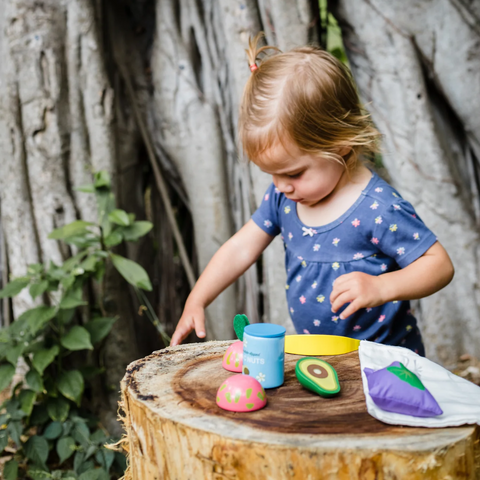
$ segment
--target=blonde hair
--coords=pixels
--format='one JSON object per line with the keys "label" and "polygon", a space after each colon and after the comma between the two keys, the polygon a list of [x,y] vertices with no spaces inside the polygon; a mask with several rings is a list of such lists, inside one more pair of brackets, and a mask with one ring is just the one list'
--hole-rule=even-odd
{"label": "blonde hair", "polygon": [[[285,140],[293,141],[302,152],[331,158],[344,164],[348,171],[352,171],[357,165],[360,151],[366,154],[378,152],[377,142],[380,134],[371,123],[370,117],[362,108],[350,72],[342,63],[329,53],[314,46],[303,46],[283,53],[275,47],[265,46],[259,48],[258,44],[264,33],[258,33],[254,39],[250,39],[247,54],[250,67],[252,72],[244,90],[240,111],[239,133],[243,148],[249,159],[256,163],[261,155],[279,140],[285,147]],[[257,64],[258,55],[267,49],[273,49],[280,52],[267,57]],[[347,146],[350,153],[343,158],[337,153]]]}

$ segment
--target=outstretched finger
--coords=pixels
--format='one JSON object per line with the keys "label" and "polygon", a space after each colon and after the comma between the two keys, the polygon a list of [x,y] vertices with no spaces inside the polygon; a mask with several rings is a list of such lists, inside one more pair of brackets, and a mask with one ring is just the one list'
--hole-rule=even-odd
{"label": "outstretched finger", "polygon": [[206,337],[205,326],[205,319],[203,315],[198,317],[197,316],[194,320],[195,324],[195,330],[197,337],[202,338]]}
{"label": "outstretched finger", "polygon": [[175,346],[180,344],[188,335],[192,329],[193,328],[188,325],[184,325],[179,323],[172,337],[171,341],[170,346]]}

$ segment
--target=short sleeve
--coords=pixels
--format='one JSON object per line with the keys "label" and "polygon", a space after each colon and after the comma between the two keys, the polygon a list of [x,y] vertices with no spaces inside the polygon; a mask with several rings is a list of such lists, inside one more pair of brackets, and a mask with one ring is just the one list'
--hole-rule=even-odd
{"label": "short sleeve", "polygon": [[272,183],[267,190],[263,197],[261,204],[252,216],[252,220],[263,230],[270,235],[275,236],[280,233],[280,226],[278,220],[279,216],[278,214],[281,198],[280,199],[281,194],[277,191],[273,183]]}
{"label": "short sleeve", "polygon": [[398,202],[387,207],[379,216],[375,218],[375,227],[373,237],[378,248],[385,254],[396,260],[397,264],[402,268],[406,267],[425,253],[437,240],[436,236],[430,231],[416,213],[413,207],[408,201],[398,198]]}

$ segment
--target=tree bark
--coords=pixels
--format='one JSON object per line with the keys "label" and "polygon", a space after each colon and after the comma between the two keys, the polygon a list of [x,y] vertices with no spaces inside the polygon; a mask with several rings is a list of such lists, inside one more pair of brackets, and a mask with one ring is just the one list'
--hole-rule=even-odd
{"label": "tree bark", "polygon": [[[78,218],[89,220],[96,218],[96,209],[90,196],[73,191],[75,187],[92,181],[91,171],[105,169],[116,180],[116,152],[114,135],[113,92],[105,67],[104,52],[99,33],[99,11],[87,0],[74,0],[63,4],[55,1],[27,2],[13,0],[2,2],[1,32],[2,70],[0,80],[0,189],[2,209],[2,227],[6,240],[6,251],[11,274],[18,277],[24,274],[28,264],[53,261],[59,265],[70,253],[59,243],[46,238],[52,230]],[[120,316],[105,344],[108,382],[118,385],[127,363],[141,355],[135,340],[135,315],[126,284],[109,273],[107,283],[109,312]],[[116,386],[108,393],[104,391],[110,402],[111,415],[103,420],[112,433],[120,432],[114,415],[118,395]],[[12,301],[15,317],[33,305],[29,293],[25,291]]]}
{"label": "tree bark", "polygon": [[428,356],[442,364],[452,366],[461,354],[467,352],[478,357],[480,353],[480,300],[478,283],[479,269],[479,198],[480,120],[477,112],[480,99],[480,59],[477,48],[480,43],[479,6],[454,0],[393,2],[369,0],[361,1],[340,0],[335,2],[335,13],[341,25],[347,52],[359,88],[377,126],[384,135],[383,159],[393,183],[407,199],[413,203],[423,220],[435,232],[453,260],[456,272],[454,280],[447,288],[419,302],[415,312],[420,321]]}
{"label": "tree bark", "polygon": [[239,479],[278,480],[294,478],[337,479],[401,478],[414,479],[480,478],[475,460],[478,450],[476,442],[478,431],[476,426],[443,429],[405,428],[380,423],[367,413],[362,384],[358,352],[343,355],[322,357],[336,369],[341,387],[339,396],[326,399],[304,389],[296,379],[294,367],[300,356],[285,354],[285,383],[279,388],[266,390],[268,406],[256,412],[238,413],[224,411],[216,405],[217,389],[232,374],[221,367],[223,354],[230,342],[211,342],[164,349],[130,365],[122,382],[123,412],[129,446],[130,471],[126,478],[137,479]]}

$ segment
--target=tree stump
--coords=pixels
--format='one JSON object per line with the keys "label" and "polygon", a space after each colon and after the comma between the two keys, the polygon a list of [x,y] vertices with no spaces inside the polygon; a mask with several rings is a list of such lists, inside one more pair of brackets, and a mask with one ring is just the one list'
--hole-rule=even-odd
{"label": "tree stump", "polygon": [[286,354],[284,386],[266,391],[268,403],[265,409],[247,413],[235,413],[222,410],[216,406],[216,393],[219,386],[231,374],[221,367],[222,356],[230,342],[208,342],[167,348],[130,364],[122,382],[123,408],[120,412],[125,421],[130,453],[130,474],[132,479],[205,480],[362,479],[464,479],[479,478],[478,455],[478,430],[475,426],[435,429],[391,426],[376,420],[367,413],[360,372],[358,353],[322,357],[337,370],[342,389],[338,397],[325,399],[303,388],[295,378],[294,367],[300,356]]}

